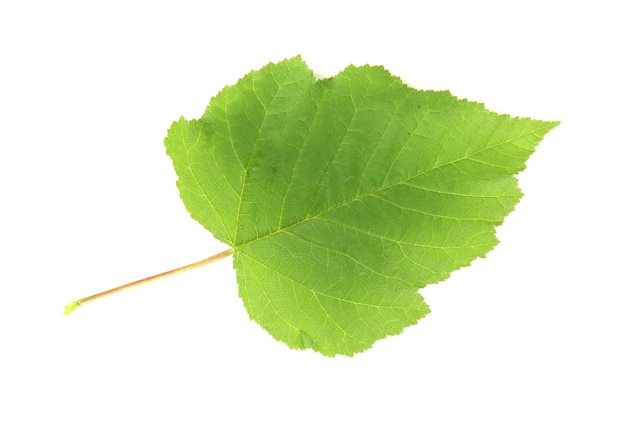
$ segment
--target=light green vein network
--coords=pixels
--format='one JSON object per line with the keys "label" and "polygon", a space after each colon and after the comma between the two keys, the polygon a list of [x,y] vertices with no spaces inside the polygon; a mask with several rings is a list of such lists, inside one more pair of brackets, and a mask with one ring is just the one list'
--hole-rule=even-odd
{"label": "light green vein network", "polygon": [[299,56],[252,72],[214,97],[200,120],[181,119],[170,128],[165,144],[176,169],[181,196],[190,214],[218,239],[232,246],[239,292],[249,315],[275,338],[296,349],[311,348],[325,355],[351,355],[369,348],[376,340],[398,333],[430,312],[417,289],[447,278],[451,272],[484,255],[496,245],[495,229],[522,197],[515,177],[544,135],[559,123],[509,117],[489,112],[480,104],[455,98],[447,92],[419,91],[408,87],[382,67],[350,66],[331,79],[317,80]]}

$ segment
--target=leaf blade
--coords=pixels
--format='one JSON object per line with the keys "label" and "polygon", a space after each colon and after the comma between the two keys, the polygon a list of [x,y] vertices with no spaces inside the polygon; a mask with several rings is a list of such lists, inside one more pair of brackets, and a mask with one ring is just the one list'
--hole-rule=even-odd
{"label": "leaf blade", "polygon": [[[559,123],[509,117],[487,111],[482,104],[457,99],[448,92],[419,91],[408,87],[382,67],[350,66],[331,79],[317,80],[298,56],[251,73],[213,98],[201,121],[208,130],[197,138],[206,147],[197,151],[205,155],[177,166],[181,196],[195,219],[232,246],[240,293],[249,315],[277,339],[294,348],[311,348],[326,355],[351,355],[369,348],[375,341],[413,324],[430,311],[417,289],[447,278],[453,270],[469,265],[474,258],[485,256],[497,243],[495,229],[513,209],[522,196],[515,177],[544,135]],[[186,183],[185,167],[200,166],[214,167],[211,176]],[[230,193],[212,204],[214,191]],[[199,213],[203,199],[212,213]],[[186,140],[169,143],[197,147]],[[222,159],[233,168],[218,165]],[[222,225],[211,222],[218,215]]]}

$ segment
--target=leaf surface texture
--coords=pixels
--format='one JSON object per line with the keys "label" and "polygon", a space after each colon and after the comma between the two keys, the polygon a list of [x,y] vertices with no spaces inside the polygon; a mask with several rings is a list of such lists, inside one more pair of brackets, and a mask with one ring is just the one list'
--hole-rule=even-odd
{"label": "leaf surface texture", "polygon": [[214,96],[201,119],[176,121],[167,133],[166,146],[178,176],[178,188],[189,213],[218,239],[232,247],[240,296],[250,316],[275,338],[296,349],[311,348],[327,356],[351,355],[369,348],[376,340],[398,333],[430,312],[418,289],[447,278],[453,270],[469,265],[474,258],[483,256],[497,244],[495,229],[521,198],[515,175],[523,169],[526,161],[544,135],[558,124],[488,112],[481,104],[455,98],[448,92],[414,90],[380,66],[350,66],[332,78],[318,81],[299,56],[252,72]]}

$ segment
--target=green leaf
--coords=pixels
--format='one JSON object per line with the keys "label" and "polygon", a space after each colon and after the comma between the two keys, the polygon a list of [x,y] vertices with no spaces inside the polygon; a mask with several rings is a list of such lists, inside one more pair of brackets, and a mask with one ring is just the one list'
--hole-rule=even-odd
{"label": "green leaf", "polygon": [[190,214],[221,241],[232,247],[240,295],[250,316],[275,338],[296,349],[310,348],[325,355],[351,355],[371,347],[376,340],[397,334],[430,311],[417,289],[447,278],[451,272],[488,253],[497,243],[494,230],[522,197],[515,177],[544,135],[559,123],[509,117],[488,111],[480,104],[455,98],[449,92],[419,91],[408,87],[380,66],[349,66],[333,78],[318,81],[299,56],[255,70],[213,98],[201,119],[173,122],[165,142],[177,173],[180,194]]}

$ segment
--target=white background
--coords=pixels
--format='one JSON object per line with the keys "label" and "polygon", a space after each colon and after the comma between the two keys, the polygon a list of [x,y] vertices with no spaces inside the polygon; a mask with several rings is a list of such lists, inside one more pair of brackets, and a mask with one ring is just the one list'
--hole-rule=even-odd
{"label": "white background", "polygon": [[[624,229],[623,221],[625,118],[624,15],[616,2],[340,2],[327,2],[157,2],[2,2],[0,13],[0,421],[5,424],[410,423],[439,424],[626,424]],[[331,76],[350,64],[381,64],[416,88],[451,90],[454,95],[482,102],[497,112],[563,122],[543,140],[519,181],[526,196],[497,232],[502,242],[485,259],[422,291],[433,312],[401,335],[377,342],[373,349],[353,357],[326,358],[316,353],[289,350],[248,319],[239,297],[230,260],[84,306],[69,317],[62,316],[63,305],[77,298],[203,258],[224,249],[186,213],[175,186],[176,177],[162,142],[173,119],[200,117],[211,96],[250,70],[299,53],[320,76]]]}

